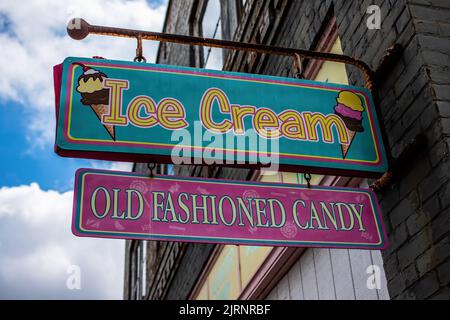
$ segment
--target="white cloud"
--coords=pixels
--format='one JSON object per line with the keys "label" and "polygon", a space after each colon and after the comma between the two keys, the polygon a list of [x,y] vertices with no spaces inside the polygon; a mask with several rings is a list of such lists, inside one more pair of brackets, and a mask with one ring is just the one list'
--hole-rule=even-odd
{"label": "white cloud", "polygon": [[[0,102],[14,101],[20,102],[30,115],[28,137],[36,146],[52,142],[54,137],[54,126],[49,124],[54,123],[54,101],[52,67],[68,56],[79,56],[83,57],[102,56],[109,59],[132,60],[135,54],[135,40],[121,38],[97,36],[92,35],[81,41],[76,41],[67,36],[65,29],[67,22],[74,17],[82,17],[92,24],[158,31],[162,28],[165,14],[166,0],[151,6],[146,0],[112,0],[108,1],[96,0],[73,0],[69,1],[51,0],[30,0],[23,5],[18,5],[16,1],[0,1],[0,58],[2,62],[2,75],[0,79]],[[157,48],[157,43],[144,41],[144,54],[149,62],[153,61]]]}
{"label": "white cloud", "polygon": [[[211,1],[208,2],[204,17],[205,17],[202,22],[203,36],[206,37],[220,39],[222,38],[220,16],[220,1]],[[204,57],[208,59],[205,67],[206,69],[221,70],[223,69],[223,62],[222,49],[216,48],[204,47]]]}
{"label": "white cloud", "polygon": [[133,163],[121,162],[113,162],[110,167],[109,169],[112,170],[128,172],[131,172],[132,170]]}
{"label": "white cloud", "polygon": [[[113,299],[121,299],[123,290],[124,241],[120,240],[85,238],[77,238],[70,232],[73,192],[60,193],[52,190],[44,191],[35,182],[30,185],[0,188],[0,299],[78,299],[82,298]],[[69,276],[68,269],[72,265],[80,266],[81,274],[81,290],[69,290],[66,285]]]}
{"label": "white cloud", "polygon": [[[92,24],[158,31],[162,29],[167,1],[123,0],[72,0],[68,1],[52,0],[28,0],[21,5],[17,1],[0,1],[0,58],[2,62],[0,82],[0,116],[8,115],[8,102],[19,102],[28,118],[23,121],[27,124],[27,136],[30,142],[30,147],[37,146],[48,148],[54,141],[54,121],[53,65],[61,63],[66,56],[78,56],[83,57],[102,56],[109,59],[132,60],[135,54],[136,40],[98,36],[89,36],[81,41],[76,41],[67,36],[65,29],[68,21],[74,17],[82,17]],[[103,239],[77,238],[70,233],[73,192],[44,191],[36,182],[29,185],[0,188],[0,299],[11,298],[56,298],[67,299],[90,298],[121,298],[123,289],[124,241]],[[67,268],[71,265],[78,265],[81,271],[81,290],[68,290],[66,284],[68,275]],[[131,163],[99,162],[92,166],[124,171],[131,171]],[[144,41],[144,54],[149,62],[153,62],[158,43]]]}
{"label": "white cloud", "polygon": [[118,171],[130,172],[132,171],[133,163],[129,162],[112,162],[106,161],[92,160],[94,161],[90,161],[90,168],[99,169],[111,170]]}

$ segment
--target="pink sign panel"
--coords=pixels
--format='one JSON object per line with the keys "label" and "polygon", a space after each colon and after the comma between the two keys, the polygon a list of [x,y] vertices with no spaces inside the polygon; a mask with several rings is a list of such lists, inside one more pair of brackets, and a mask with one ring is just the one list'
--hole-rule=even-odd
{"label": "pink sign panel", "polygon": [[235,244],[279,246],[385,249],[387,245],[387,238],[384,231],[379,207],[374,193],[368,189],[343,188],[339,187],[308,187],[302,185],[163,176],[149,177],[141,174],[87,169],[81,169],[76,172],[72,230],[75,235],[80,236],[131,239]]}

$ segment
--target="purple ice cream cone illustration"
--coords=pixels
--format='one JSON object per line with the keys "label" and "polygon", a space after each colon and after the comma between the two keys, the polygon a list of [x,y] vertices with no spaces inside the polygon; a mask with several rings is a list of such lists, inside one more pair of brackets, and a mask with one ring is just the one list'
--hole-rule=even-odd
{"label": "purple ice cream cone illustration", "polygon": [[361,100],[359,96],[354,93],[350,91],[341,91],[336,99],[337,103],[334,109],[335,114],[339,116],[343,121],[346,127],[348,139],[348,144],[341,144],[342,156],[344,160],[357,133],[365,131],[362,124],[364,108]]}

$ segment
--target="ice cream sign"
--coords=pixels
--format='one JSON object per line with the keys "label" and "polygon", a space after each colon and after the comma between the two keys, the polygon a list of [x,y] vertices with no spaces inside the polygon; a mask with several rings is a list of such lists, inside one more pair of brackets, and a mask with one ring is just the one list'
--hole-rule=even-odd
{"label": "ice cream sign", "polygon": [[363,88],[286,78],[160,65],[98,59],[67,58],[62,65],[54,67],[57,115],[56,153],[65,156],[94,158],[110,160],[173,162],[175,148],[181,157],[227,165],[231,155],[239,155],[244,166],[260,166],[257,155],[261,153],[276,154],[275,158],[281,169],[317,173],[329,173],[377,176],[387,170],[387,162],[373,101],[369,92]]}

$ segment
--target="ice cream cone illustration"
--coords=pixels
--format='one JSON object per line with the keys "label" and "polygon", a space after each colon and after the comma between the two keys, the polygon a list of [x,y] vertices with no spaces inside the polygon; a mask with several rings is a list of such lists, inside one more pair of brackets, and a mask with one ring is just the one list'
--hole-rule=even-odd
{"label": "ice cream cone illustration", "polygon": [[[78,84],[76,91],[80,93],[82,98],[81,101],[82,105],[90,106],[101,123],[103,115],[109,114],[109,89],[105,89],[103,86],[103,79],[108,77],[104,73],[79,63],[75,63],[83,67],[83,74],[78,79]],[[114,125],[109,125],[103,124],[103,126],[107,131],[113,140],[115,140],[115,129]]]}
{"label": "ice cream cone illustration", "polygon": [[337,103],[334,108],[335,114],[339,116],[343,121],[346,127],[348,139],[348,144],[341,144],[341,147],[343,159],[345,159],[351,145],[357,133],[365,131],[362,125],[362,114],[364,110],[361,99],[354,93],[350,91],[341,91],[336,99]]}

